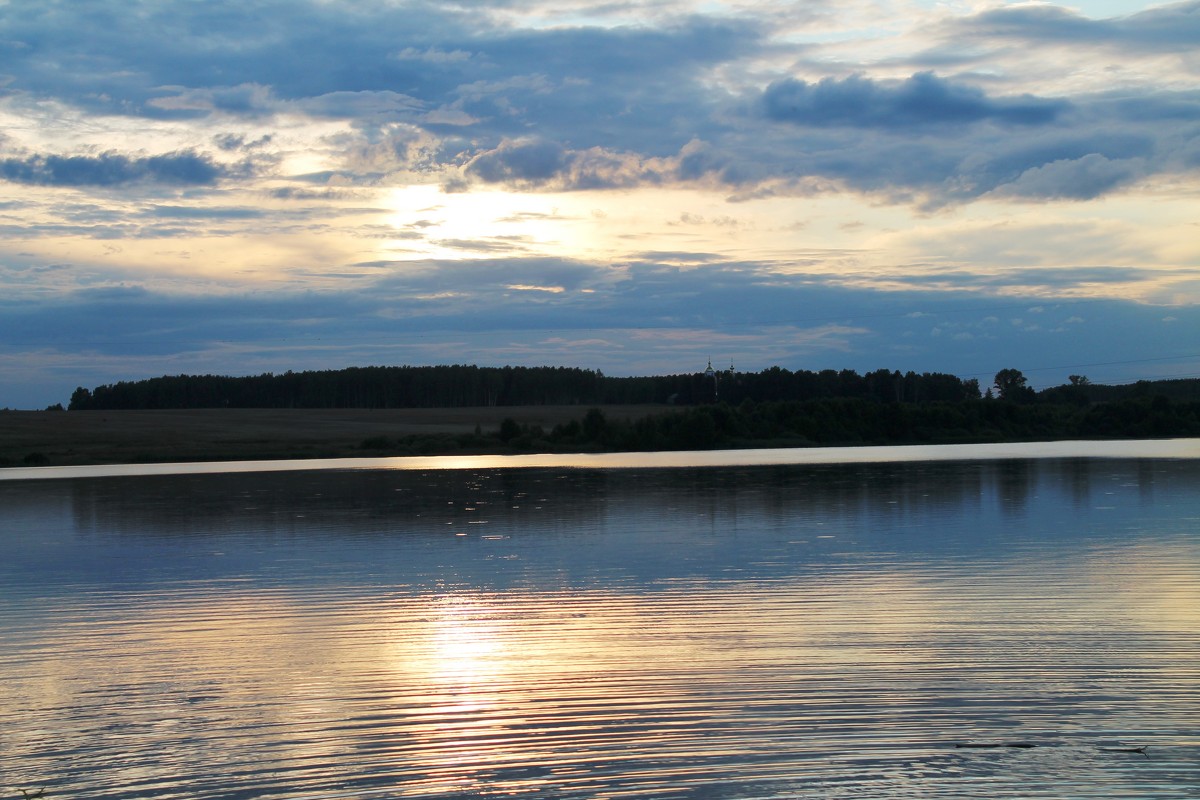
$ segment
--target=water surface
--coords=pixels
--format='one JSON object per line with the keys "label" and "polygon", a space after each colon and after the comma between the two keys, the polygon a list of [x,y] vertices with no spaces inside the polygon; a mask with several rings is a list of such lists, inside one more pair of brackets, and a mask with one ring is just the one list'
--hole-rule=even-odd
{"label": "water surface", "polygon": [[[88,478],[0,483],[0,780],[57,797],[122,798],[389,797],[682,798],[1179,798],[1200,782],[1200,460],[1015,458],[1001,461],[748,466],[682,469],[581,469],[335,470]],[[955,747],[1013,742],[1037,744],[1029,749]]]}
{"label": "water surface", "polygon": [[805,448],[734,449],[699,451],[674,451],[444,456],[378,457],[227,462],[191,462],[10,468],[0,469],[0,481],[83,477],[260,472],[350,469],[397,469],[401,470],[519,468],[569,468],[598,469],[728,467],[776,465],[799,465],[1024,459],[1039,458],[1200,458],[1200,439],[1181,438],[1149,440],[1071,440],[1042,442],[988,443],[948,445],[860,446]]}

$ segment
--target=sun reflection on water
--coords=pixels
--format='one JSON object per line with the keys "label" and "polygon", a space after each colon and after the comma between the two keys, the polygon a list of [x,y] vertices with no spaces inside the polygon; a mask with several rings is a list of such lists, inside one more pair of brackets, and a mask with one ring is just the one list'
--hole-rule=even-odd
{"label": "sun reflection on water", "polygon": [[[7,560],[0,562],[0,716],[6,720],[0,768],[26,786],[43,777],[53,795],[118,800],[249,796],[475,798],[507,794],[573,800],[600,797],[965,797],[972,791],[1002,797],[1157,797],[1197,781],[1196,753],[1200,560],[1192,521],[1199,503],[1195,469],[1173,466],[1157,475],[1153,497],[1110,465],[1095,473],[980,468],[956,484],[946,469],[921,477],[906,469],[763,473],[752,482],[667,477],[470,474],[439,482],[415,475],[349,476],[345,504],[324,505],[338,484],[329,475],[277,477],[282,493],[257,492],[252,515],[242,495],[209,506],[179,503],[181,480],[162,482],[162,497],[128,496],[129,484],[96,483],[74,495],[74,515],[53,504],[43,528],[4,527]],[[956,740],[1034,738],[1040,747],[1027,753],[955,750]],[[1103,752],[1100,743],[1128,741],[1150,745],[1154,760]],[[475,520],[483,508],[491,521],[458,538],[443,523]]]}
{"label": "sun reflection on water", "polygon": [[438,603],[436,616],[430,623],[427,675],[434,683],[473,686],[498,679],[504,672],[507,652],[496,625],[488,619],[489,610],[466,599],[457,597]]}

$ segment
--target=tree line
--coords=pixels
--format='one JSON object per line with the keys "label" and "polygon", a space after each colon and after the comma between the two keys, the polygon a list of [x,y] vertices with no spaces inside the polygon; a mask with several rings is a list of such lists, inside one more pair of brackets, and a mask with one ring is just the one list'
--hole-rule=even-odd
{"label": "tree line", "polygon": [[736,447],[879,444],[935,444],[1025,440],[1187,437],[1200,435],[1200,401],[1173,402],[1161,395],[1091,405],[996,402],[978,399],[955,403],[879,403],[854,397],[799,401],[743,402],[735,407],[725,404],[706,405],[631,421],[607,420],[599,409],[589,410],[580,423],[557,426],[545,439],[554,446],[571,448],[590,445],[605,450],[662,450]]}
{"label": "tree line", "polygon": [[695,450],[731,448],[854,445],[941,444],[1068,439],[1126,439],[1200,436],[1200,401],[1169,401],[1163,394],[1088,405],[1053,403],[1024,403],[979,398],[956,403],[883,403],[861,398],[835,398],[758,402],[746,399],[736,406],[723,402],[669,410],[630,420],[608,419],[600,408],[591,408],[579,418],[549,430],[505,418],[497,431],[458,434],[413,435],[395,438],[376,436],[363,441],[360,448],[374,455],[416,455],[480,453]]}
{"label": "tree line", "polygon": [[1081,405],[1160,395],[1178,401],[1200,400],[1200,379],[1145,381],[1117,386],[1092,384],[1085,376],[1072,375],[1067,384],[1035,392],[1019,369],[1002,369],[982,394],[979,381],[942,373],[903,373],[882,368],[862,375],[852,370],[792,371],[776,366],[755,373],[726,370],[657,376],[609,377],[599,371],[564,367],[486,367],[456,365],[448,366],[382,366],[237,377],[213,375],[166,376],[76,389],[70,400],[70,410],[233,408],[430,408],[536,405],[581,405],[666,404],[688,406],[724,403],[858,399],[887,404],[955,403],[994,398],[1022,405],[1031,403]]}
{"label": "tree line", "polygon": [[882,369],[862,375],[852,370],[792,371],[776,366],[759,372],[713,371],[657,376],[609,377],[599,371],[562,367],[485,367],[458,365],[450,366],[382,366],[237,377],[213,375],[177,375],[76,389],[70,399],[69,410],[223,408],[401,408],[569,405],[666,404],[688,406],[726,402],[855,398],[887,403],[959,402],[980,397],[979,381],[940,373],[904,373]]}
{"label": "tree line", "polygon": [[[578,368],[445,366],[439,367],[376,367],[238,377],[181,375],[77,389],[71,399],[71,410],[229,408],[367,408],[579,405],[580,416],[549,431],[505,418],[497,431],[370,437],[354,448],[376,455],[654,450],[871,444],[959,443],[1090,438],[1200,437],[1200,379],[1145,381],[1119,386],[1094,385],[1085,376],[1071,375],[1068,384],[1035,391],[1020,370],[1002,369],[982,393],[978,381],[945,374],[878,370],[861,375],[851,370],[795,371],[774,367],[753,374],[727,370],[663,376],[616,378]],[[663,410],[637,419],[607,419],[599,405],[661,405]]]}

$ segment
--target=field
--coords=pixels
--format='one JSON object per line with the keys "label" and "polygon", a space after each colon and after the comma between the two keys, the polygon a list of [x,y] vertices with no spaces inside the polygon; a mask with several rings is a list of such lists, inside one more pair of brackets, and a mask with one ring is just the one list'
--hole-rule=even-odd
{"label": "field", "polygon": [[[495,433],[504,418],[549,431],[558,424],[581,419],[589,408],[577,405],[375,410],[357,409],[224,409],[107,411],[0,411],[0,467],[217,460],[344,457],[383,454],[363,449],[363,441],[382,437],[393,440],[416,434],[436,443],[438,435],[468,434],[476,430]],[[665,411],[668,407],[651,405],[603,406],[607,419],[634,419]]]}

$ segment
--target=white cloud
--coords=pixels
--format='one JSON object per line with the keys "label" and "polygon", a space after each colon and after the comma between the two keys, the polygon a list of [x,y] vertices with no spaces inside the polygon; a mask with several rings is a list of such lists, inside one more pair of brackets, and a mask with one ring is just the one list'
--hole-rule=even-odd
{"label": "white cloud", "polygon": [[391,57],[400,60],[409,60],[420,61],[433,64],[443,64],[469,61],[474,55],[467,50],[457,49],[451,51],[443,50],[431,46],[422,50],[409,46],[395,53]]}

